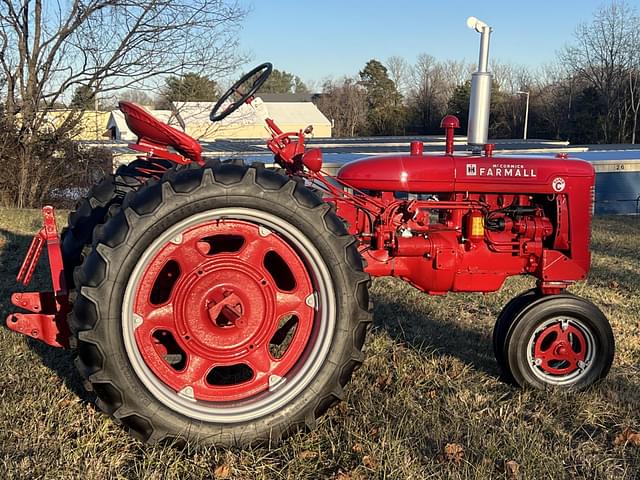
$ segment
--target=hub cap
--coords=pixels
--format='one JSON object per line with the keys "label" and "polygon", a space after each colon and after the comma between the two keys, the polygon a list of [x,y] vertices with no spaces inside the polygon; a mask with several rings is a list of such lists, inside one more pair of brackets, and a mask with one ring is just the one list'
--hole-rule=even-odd
{"label": "hub cap", "polygon": [[313,378],[327,354],[335,319],[335,307],[329,274],[317,251],[302,233],[281,219],[262,212],[241,208],[215,211],[196,215],[170,228],[145,251],[135,268],[127,287],[123,307],[123,329],[127,352],[134,368],[151,393],[168,406],[189,416],[210,421],[237,421],[253,418],[284,405]]}
{"label": "hub cap", "polygon": [[537,328],[529,339],[527,351],[529,364],[534,374],[543,381],[550,384],[563,385],[574,383],[585,374],[592,364],[595,353],[595,340],[588,326],[581,319],[560,317],[552,319],[545,322]]}

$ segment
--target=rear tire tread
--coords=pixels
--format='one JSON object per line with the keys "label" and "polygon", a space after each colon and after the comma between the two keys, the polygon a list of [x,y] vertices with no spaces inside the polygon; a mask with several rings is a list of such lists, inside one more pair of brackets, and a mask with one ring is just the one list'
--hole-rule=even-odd
{"label": "rear tire tread", "polygon": [[[331,406],[343,398],[343,388],[348,382],[354,370],[362,363],[364,356],[361,350],[364,337],[362,333],[371,323],[371,307],[368,295],[363,295],[361,285],[369,286],[369,275],[363,272],[362,264],[353,259],[360,258],[353,237],[349,235],[331,207],[312,193],[299,187],[298,183],[264,168],[243,166],[215,161],[203,167],[169,172],[160,182],[128,195],[119,213],[105,226],[96,230],[91,257],[98,256],[100,261],[106,263],[106,269],[90,268],[97,258],[84,262],[74,275],[79,285],[94,285],[93,291],[89,296],[83,287],[79,294],[83,301],[93,302],[99,313],[97,298],[109,301],[112,285],[105,284],[109,269],[120,267],[120,260],[132,249],[127,243],[133,225],[154,218],[170,197],[188,195],[199,189],[226,190],[240,184],[251,191],[257,197],[270,190],[289,198],[289,203],[308,214],[323,218],[323,236],[330,238],[342,249],[349,278],[348,285],[353,286],[353,295],[356,311],[342,313],[351,318],[351,351],[344,353],[342,363],[333,372],[331,381],[315,402],[309,402],[304,411],[298,412],[287,423],[295,425],[303,424],[308,427]],[[142,414],[135,398],[123,394],[121,406],[109,404],[109,398],[104,398],[97,392],[101,409],[126,424],[136,435],[153,444],[177,435],[163,426],[160,418],[149,419]],[[118,372],[110,370],[116,367],[103,359],[99,362],[94,356],[86,355],[79,349],[79,372],[92,383],[99,375],[101,383],[109,383],[117,391]],[[80,345],[95,337],[93,333],[104,331],[105,323],[119,319],[98,318],[81,322],[74,311],[70,316],[71,329],[77,335]],[[255,442],[259,436],[249,434],[245,436],[226,435],[222,434],[213,440],[218,444],[246,446]],[[288,429],[278,424],[270,433],[270,441],[280,441]],[[116,236],[122,240],[115,244],[111,243],[114,229],[120,230]],[[145,421],[124,421],[129,414]],[[280,185],[276,191],[273,187],[278,176]],[[179,438],[189,438],[191,434],[182,432]]]}

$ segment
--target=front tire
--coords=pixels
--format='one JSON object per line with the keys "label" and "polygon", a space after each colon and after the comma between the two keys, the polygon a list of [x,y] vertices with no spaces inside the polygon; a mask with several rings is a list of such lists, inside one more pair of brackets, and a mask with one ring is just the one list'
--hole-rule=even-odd
{"label": "front tire", "polygon": [[180,171],[138,191],[124,209],[106,224],[95,241],[95,247],[76,276],[79,294],[74,310],[73,329],[79,337],[78,367],[98,395],[100,408],[127,426],[132,434],[147,442],[182,439],[227,446],[279,440],[299,426],[314,427],[316,418],[343,396],[342,389],[363,359],[361,349],[370,319],[367,276],[353,240],[331,208],[300,184],[267,170],[234,165],[219,165]]}
{"label": "front tire", "polygon": [[537,289],[530,289],[512,298],[504,307],[501,311],[496,320],[493,331],[493,347],[494,355],[500,371],[502,379],[509,383],[516,383],[512,375],[506,359],[505,350],[505,344],[506,336],[512,324],[520,314],[524,311],[525,307],[541,296]]}
{"label": "front tire", "polygon": [[592,303],[582,298],[567,293],[537,298],[532,297],[530,302],[525,302],[519,312],[514,313],[503,342],[504,365],[515,382],[522,387],[546,388],[553,387],[576,389],[586,388],[606,376],[614,359],[615,343],[610,324],[602,312]]}

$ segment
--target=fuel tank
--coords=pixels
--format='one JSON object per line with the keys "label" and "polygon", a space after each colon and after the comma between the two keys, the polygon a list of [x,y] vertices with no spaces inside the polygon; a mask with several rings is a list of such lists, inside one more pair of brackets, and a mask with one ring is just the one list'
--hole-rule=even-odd
{"label": "fuel tank", "polygon": [[368,157],[351,162],[342,167],[336,175],[339,180],[359,190],[388,191],[423,193],[452,192],[549,193],[559,193],[574,186],[571,179],[593,180],[595,174],[592,166],[587,162],[578,159],[559,156],[552,158],[511,156],[509,157],[421,154],[417,155],[397,155]]}

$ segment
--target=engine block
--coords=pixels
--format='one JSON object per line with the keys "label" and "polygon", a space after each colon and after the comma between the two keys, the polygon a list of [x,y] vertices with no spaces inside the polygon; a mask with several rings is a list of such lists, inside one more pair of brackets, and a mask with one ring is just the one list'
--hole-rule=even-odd
{"label": "engine block", "polygon": [[590,262],[589,243],[594,177],[593,168],[586,162],[564,156],[551,159],[498,158],[492,156],[493,148],[489,145],[485,156],[423,155],[422,149],[413,147],[411,155],[367,158],[350,163],[341,169],[337,179],[352,188],[347,196],[332,198],[338,213],[349,226],[349,232],[358,237],[360,253],[367,261],[367,271],[374,276],[396,276],[431,294],[441,294],[451,291],[474,291],[487,292],[499,289],[507,276],[525,274],[536,276],[543,293],[557,293],[576,281],[586,278]]}

